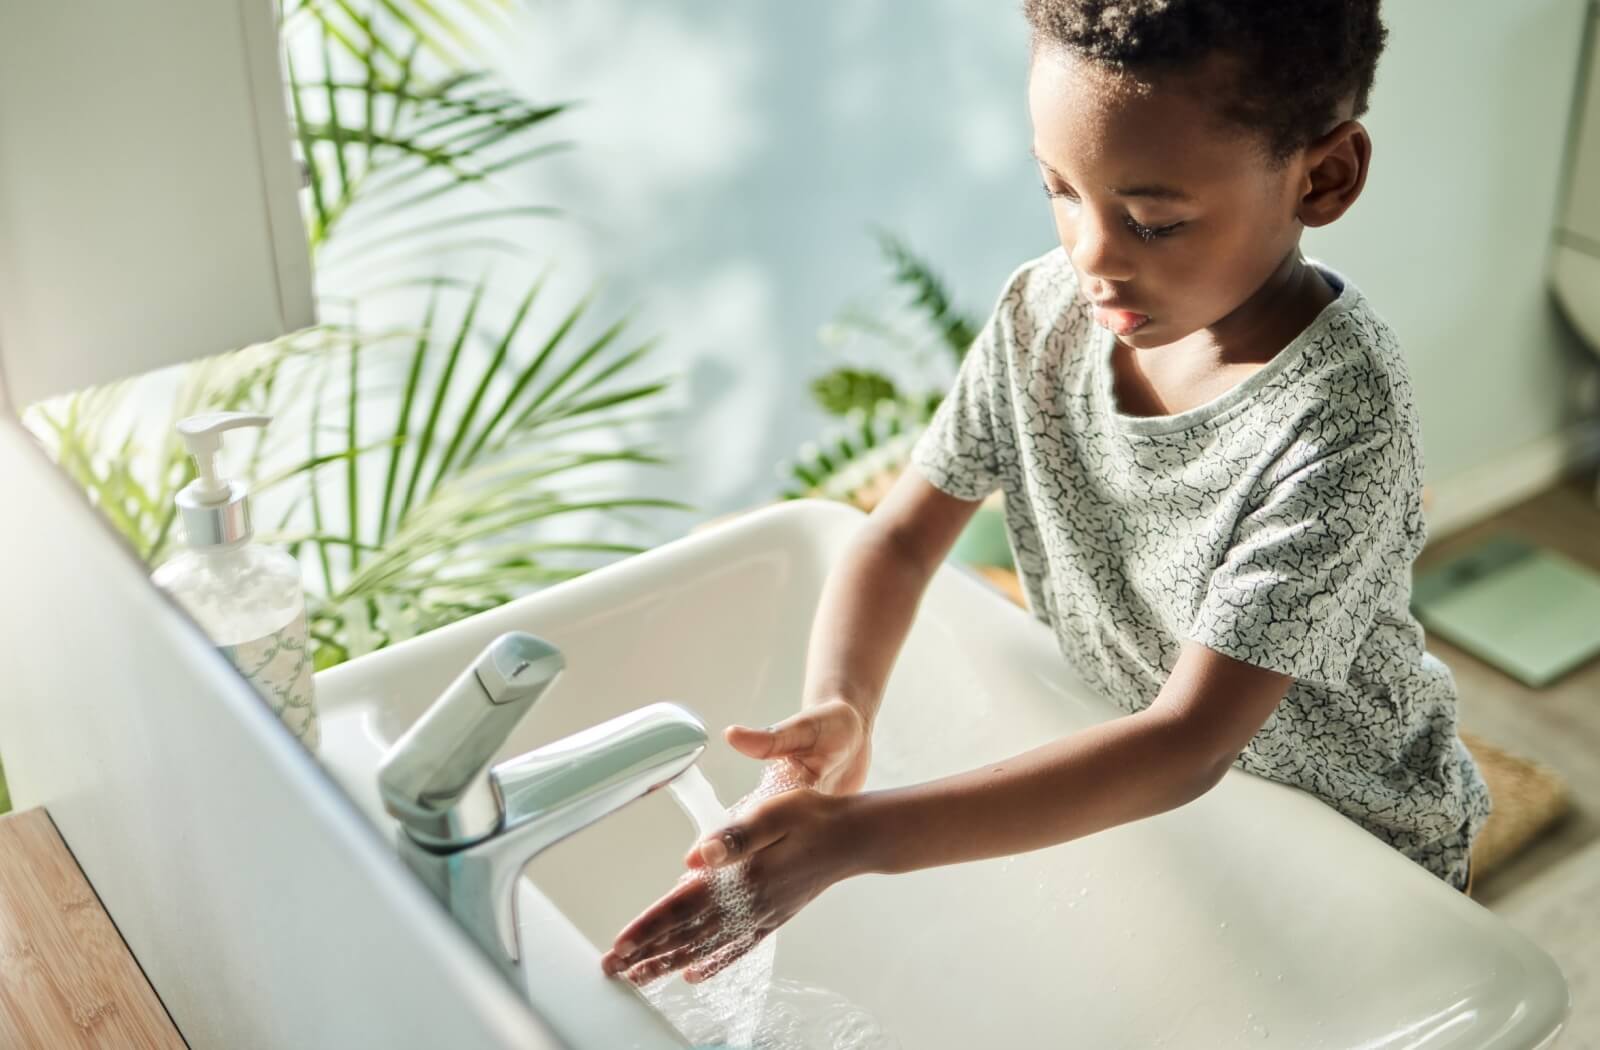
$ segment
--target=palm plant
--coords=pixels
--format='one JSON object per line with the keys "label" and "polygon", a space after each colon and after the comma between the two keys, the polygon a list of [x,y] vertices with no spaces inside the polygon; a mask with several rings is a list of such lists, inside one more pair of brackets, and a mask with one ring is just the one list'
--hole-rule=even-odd
{"label": "palm plant", "polygon": [[[568,439],[655,416],[626,416],[621,412],[664,391],[665,380],[631,380],[630,375],[652,347],[648,341],[617,352],[621,321],[581,345],[568,347],[570,334],[588,305],[573,305],[552,332],[538,334],[527,322],[544,285],[535,281],[481,363],[469,363],[467,351],[485,289],[476,286],[460,321],[445,327],[436,322],[440,289],[433,292],[422,327],[411,337],[400,395],[383,421],[383,441],[363,444],[361,430],[364,348],[358,343],[344,352],[343,404],[312,398],[312,464],[341,464],[306,491],[311,533],[289,539],[304,563],[320,576],[320,595],[311,625],[322,667],[497,605],[531,588],[586,572],[570,556],[627,555],[643,549],[637,545],[529,536],[524,530],[568,518],[649,508],[682,509],[681,503],[588,492],[573,477],[605,464],[659,464],[658,455],[638,447],[574,446]],[[326,408],[339,416],[333,428],[324,426]],[[336,436],[326,452],[320,442],[327,432]],[[324,372],[325,389],[337,380]]]}
{"label": "palm plant", "polygon": [[[524,134],[564,114],[570,104],[534,105],[497,86],[486,71],[432,67],[427,54],[444,49],[392,0],[377,2],[387,20],[357,12],[348,0],[302,0],[285,15],[285,26],[301,25],[309,46],[289,34],[286,64],[295,129],[309,176],[308,235],[320,269],[370,269],[383,259],[378,252],[398,246],[414,253],[461,249],[521,253],[521,244],[485,231],[501,231],[509,219],[558,216],[560,209],[537,205],[469,209],[412,221],[422,207],[484,184],[494,174],[571,147],[561,140],[528,145]],[[317,68],[308,78],[300,67],[308,53]],[[435,14],[435,4],[413,0],[414,5]],[[335,240],[332,233],[347,226],[358,228]],[[397,217],[405,224],[390,228]]]}
{"label": "palm plant", "polygon": [[[812,382],[813,399],[827,414],[842,421],[820,438],[803,446],[786,468],[784,498],[824,497],[868,504],[883,482],[904,464],[912,444],[931,419],[946,391],[937,380],[910,391],[883,370],[845,366],[831,370]],[[854,334],[900,354],[933,351],[931,356],[949,358],[958,369],[977,333],[977,321],[956,309],[940,277],[900,239],[886,230],[873,230],[880,249],[891,266],[893,283],[906,292],[904,304],[911,316],[911,329],[855,307],[846,309],[824,333],[829,342],[840,342]]]}
{"label": "palm plant", "polygon": [[[590,480],[597,469],[662,462],[650,447],[625,442],[628,427],[660,418],[647,410],[669,383],[639,374],[653,343],[625,338],[626,319],[583,338],[593,298],[549,305],[548,270],[519,290],[508,317],[492,320],[493,282],[460,282],[438,272],[440,258],[522,257],[527,249],[507,232],[560,214],[550,206],[484,206],[479,199],[497,173],[568,147],[541,134],[569,106],[529,104],[466,63],[482,35],[502,27],[507,0],[283,0],[282,19],[294,124],[307,177],[307,230],[319,274],[401,275],[343,298],[320,294],[321,328],[186,367],[159,435],[136,406],[152,397],[151,381],[133,379],[29,409],[26,422],[144,559],[158,564],[175,546],[173,497],[193,472],[169,424],[193,412],[238,409],[275,414],[273,432],[245,447],[260,529],[294,549],[309,577],[315,659],[321,668],[507,600],[528,589],[585,572],[595,558],[638,552],[638,544],[559,538],[549,528],[571,518],[592,538],[595,518],[640,509],[685,509],[670,501],[621,497]],[[367,302],[397,296],[416,302],[418,322],[374,327],[359,322]]]}

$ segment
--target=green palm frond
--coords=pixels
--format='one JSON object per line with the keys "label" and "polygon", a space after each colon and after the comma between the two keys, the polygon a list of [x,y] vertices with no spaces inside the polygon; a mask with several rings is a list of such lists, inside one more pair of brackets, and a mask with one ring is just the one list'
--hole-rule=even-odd
{"label": "green palm frond", "polygon": [[942,281],[934,274],[928,264],[912,252],[903,241],[888,231],[880,229],[875,231],[881,249],[895,265],[895,280],[913,293],[912,305],[923,313],[939,334],[948,350],[959,364],[976,336],[976,327],[966,316],[956,311]]}
{"label": "green palm frond", "polygon": [[[912,392],[882,372],[867,368],[839,367],[815,379],[811,387],[814,400],[832,415],[849,417],[847,425],[800,449],[793,460],[780,469],[786,499],[810,496],[846,499],[885,470],[901,466],[910,446],[942,401],[945,387],[936,379],[922,392]],[[911,291],[910,304],[932,331],[941,351],[959,366],[975,338],[978,322],[956,310],[944,285],[926,262],[914,254],[898,236],[877,228],[872,232],[891,267],[894,283]],[[899,354],[927,344],[927,331],[912,334],[881,316],[854,307],[841,312],[822,332],[825,341],[840,343],[848,332],[868,336],[871,342]]]}
{"label": "green palm frond", "polygon": [[484,38],[509,27],[511,0],[379,0],[375,3],[358,3],[353,0],[283,0],[281,24],[285,36],[305,32],[312,23],[322,34],[355,57],[372,51],[398,62],[401,56],[392,39],[397,29],[414,38],[436,61],[453,68],[467,65],[481,53]]}
{"label": "green palm frond", "polygon": [[[569,110],[570,104],[535,105],[502,88],[484,71],[453,71],[419,60],[426,40],[407,22],[399,32],[365,34],[362,46],[338,51],[326,31],[317,42],[314,73],[306,73],[293,48],[285,59],[297,135],[309,182],[309,236],[322,265],[368,265],[372,251],[408,242],[418,252],[434,250],[429,239],[440,233],[461,234],[483,226],[498,228],[508,219],[554,217],[560,210],[550,206],[474,207],[443,217],[410,218],[418,205],[486,180],[493,173],[570,146],[560,140],[527,147],[526,135]],[[331,240],[333,231],[350,220],[361,209],[361,235]]]}
{"label": "green palm frond", "polygon": [[[381,610],[402,616],[402,630],[432,621],[439,609],[456,609],[491,580],[502,599],[582,570],[570,557],[636,552],[636,545],[537,539],[531,534],[567,517],[605,516],[625,509],[688,510],[676,501],[584,494],[579,484],[597,468],[620,465],[656,466],[664,461],[647,449],[605,446],[575,447],[552,436],[557,424],[616,432],[622,409],[665,388],[664,379],[636,380],[650,343],[619,353],[620,321],[587,343],[570,338],[589,310],[589,297],[570,307],[545,307],[548,271],[525,288],[503,328],[482,321],[489,286],[482,282],[468,291],[458,320],[440,323],[442,289],[432,289],[421,326],[406,343],[345,349],[343,365],[326,364],[322,382],[330,386],[342,377],[345,396],[316,399],[311,432],[342,435],[344,471],[322,475],[305,499],[312,531],[297,538],[300,550],[324,571],[317,607],[318,634],[340,648],[318,657],[324,664],[394,640]],[[370,370],[404,377],[383,420],[382,432],[362,444],[363,376]],[[535,322],[548,309],[560,318],[550,332]],[[362,621],[352,637],[343,621],[352,614]],[[490,348],[486,355],[472,352],[475,344]]]}
{"label": "green palm frond", "polygon": [[884,472],[900,466],[931,415],[932,407],[927,401],[879,401],[871,409],[852,409],[842,424],[815,441],[806,443],[791,461],[779,469],[785,484],[782,499],[825,498],[845,501]]}

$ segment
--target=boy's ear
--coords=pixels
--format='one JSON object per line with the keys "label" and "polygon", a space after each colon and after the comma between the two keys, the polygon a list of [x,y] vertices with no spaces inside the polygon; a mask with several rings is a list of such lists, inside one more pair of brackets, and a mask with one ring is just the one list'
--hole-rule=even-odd
{"label": "boy's ear", "polygon": [[1296,217],[1307,227],[1325,226],[1342,216],[1357,199],[1365,183],[1371,160],[1371,141],[1364,126],[1358,120],[1345,120],[1306,147],[1301,160],[1301,191]]}

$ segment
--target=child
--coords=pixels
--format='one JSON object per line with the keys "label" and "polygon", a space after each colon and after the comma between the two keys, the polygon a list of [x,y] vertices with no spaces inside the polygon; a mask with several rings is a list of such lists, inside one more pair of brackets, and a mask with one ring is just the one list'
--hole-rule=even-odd
{"label": "child", "polygon": [[[729,726],[727,740],[752,758],[781,758],[810,785],[763,798],[691,850],[681,883],[620,933],[603,966],[641,984],[685,965],[691,983],[716,973],[833,883],[861,872],[895,872],[1038,849],[1181,806],[1209,790],[1231,766],[1311,792],[1455,888],[1469,887],[1468,848],[1490,810],[1485,784],[1457,734],[1455,684],[1409,612],[1410,569],[1425,540],[1420,439],[1409,377],[1393,333],[1350,280],[1298,251],[1301,229],[1335,222],[1360,196],[1372,153],[1362,116],[1385,35],[1374,0],[1024,0],[1033,38],[1028,94],[1036,157],[1062,245],[1016,270],[906,470],[827,581],[814,624],[801,712],[765,731]],[[861,793],[878,702],[925,585],[984,496],[1003,489],[1009,536],[1032,612],[1051,628],[1069,664],[1129,714],[994,765],[909,788]],[[707,869],[736,863],[755,898],[754,934],[723,938]]]}

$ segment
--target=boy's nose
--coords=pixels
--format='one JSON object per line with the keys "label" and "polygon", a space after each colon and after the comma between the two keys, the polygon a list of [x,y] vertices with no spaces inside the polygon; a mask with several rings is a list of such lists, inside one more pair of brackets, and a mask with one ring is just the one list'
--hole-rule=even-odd
{"label": "boy's nose", "polygon": [[1079,216],[1071,233],[1071,243],[1064,245],[1074,267],[1085,284],[1095,281],[1114,287],[1130,281],[1133,276],[1131,261],[1117,243],[1117,229],[1085,212]]}

